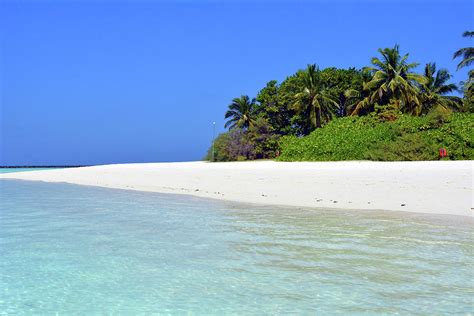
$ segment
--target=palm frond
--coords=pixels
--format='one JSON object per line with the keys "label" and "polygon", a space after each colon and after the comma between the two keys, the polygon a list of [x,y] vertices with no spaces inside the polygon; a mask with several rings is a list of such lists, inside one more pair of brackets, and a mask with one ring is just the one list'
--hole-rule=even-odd
{"label": "palm frond", "polygon": [[473,37],[474,35],[474,31],[466,31],[461,35],[464,37]]}

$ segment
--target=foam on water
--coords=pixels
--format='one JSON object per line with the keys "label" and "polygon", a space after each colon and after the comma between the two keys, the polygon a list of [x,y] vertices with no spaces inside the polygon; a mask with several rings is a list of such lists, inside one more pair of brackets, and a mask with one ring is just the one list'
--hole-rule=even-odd
{"label": "foam on water", "polygon": [[316,313],[321,314],[379,314],[383,313],[424,314],[473,313],[474,241],[472,220],[459,217],[439,217],[404,213],[290,209],[236,204],[187,197],[59,184],[0,180],[0,313],[23,314],[141,314],[145,313],[240,314]]}

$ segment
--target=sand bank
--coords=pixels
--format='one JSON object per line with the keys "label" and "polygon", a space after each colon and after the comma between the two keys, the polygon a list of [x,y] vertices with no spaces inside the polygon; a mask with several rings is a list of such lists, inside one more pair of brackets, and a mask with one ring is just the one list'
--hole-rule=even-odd
{"label": "sand bank", "polygon": [[256,161],[250,162],[212,163],[202,162],[127,164],[108,165],[88,167],[1,174],[0,179],[36,180],[50,182],[58,182],[114,188],[177,194],[186,194],[202,197],[242,202],[308,207],[348,209],[371,209],[404,211],[456,215],[473,216],[473,161],[399,162],[288,162]]}

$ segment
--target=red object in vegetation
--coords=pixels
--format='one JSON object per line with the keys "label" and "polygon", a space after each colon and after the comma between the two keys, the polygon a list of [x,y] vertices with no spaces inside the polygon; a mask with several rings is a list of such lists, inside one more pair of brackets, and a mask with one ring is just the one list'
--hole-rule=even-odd
{"label": "red object in vegetation", "polygon": [[447,150],[444,148],[440,148],[439,150],[439,154],[440,158],[447,157]]}

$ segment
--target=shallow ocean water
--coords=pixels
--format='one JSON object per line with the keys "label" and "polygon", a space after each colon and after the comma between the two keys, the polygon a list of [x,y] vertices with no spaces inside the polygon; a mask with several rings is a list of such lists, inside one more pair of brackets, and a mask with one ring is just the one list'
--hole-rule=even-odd
{"label": "shallow ocean water", "polygon": [[0,174],[3,173],[21,172],[30,171],[48,170],[59,169],[57,168],[0,168]]}
{"label": "shallow ocean water", "polygon": [[238,314],[253,315],[290,313],[295,314],[469,314],[474,312],[474,222],[467,218],[393,212],[318,210],[270,207],[230,203],[189,197],[60,184],[7,180],[0,180],[0,314],[199,314]]}

